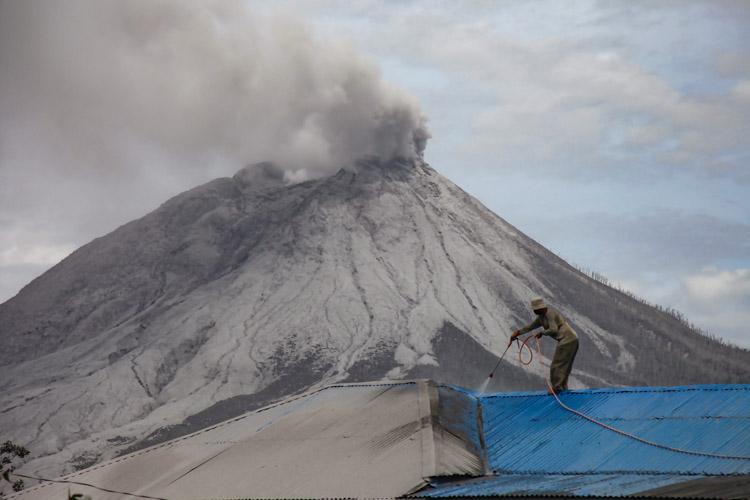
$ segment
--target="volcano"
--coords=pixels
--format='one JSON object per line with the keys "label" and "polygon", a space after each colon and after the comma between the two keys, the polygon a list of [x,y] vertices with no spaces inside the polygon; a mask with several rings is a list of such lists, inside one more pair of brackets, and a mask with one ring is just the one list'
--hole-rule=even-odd
{"label": "volcano", "polygon": [[[685,322],[583,274],[509,224],[422,161],[367,158],[331,176],[295,184],[286,183],[282,169],[269,163],[248,166],[230,178],[219,178],[170,199],[153,212],[87,244],[23,288],[15,297],[0,305],[0,425],[6,438],[27,446],[34,454],[24,470],[53,475],[85,467],[98,461],[207,426],[292,394],[331,383],[428,378],[469,387],[478,387],[503,351],[513,329],[530,321],[529,300],[541,295],[562,312],[582,339],[572,379],[572,387],[741,382],[750,376],[750,352],[717,342],[691,329]],[[506,356],[492,381],[491,390],[543,388],[544,369],[539,363],[523,368],[515,356]],[[551,354],[555,343],[545,340],[542,351]]]}

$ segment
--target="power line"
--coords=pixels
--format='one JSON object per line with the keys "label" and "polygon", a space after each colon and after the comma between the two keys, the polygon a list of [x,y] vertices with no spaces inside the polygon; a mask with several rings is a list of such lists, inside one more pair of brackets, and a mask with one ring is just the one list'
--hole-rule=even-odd
{"label": "power line", "polygon": [[118,494],[153,500],[169,500],[165,498],[142,495],[109,489],[97,486],[89,483],[66,480],[56,480],[22,474],[13,472],[12,475],[23,478],[55,483],[72,484],[89,487],[105,492]]}

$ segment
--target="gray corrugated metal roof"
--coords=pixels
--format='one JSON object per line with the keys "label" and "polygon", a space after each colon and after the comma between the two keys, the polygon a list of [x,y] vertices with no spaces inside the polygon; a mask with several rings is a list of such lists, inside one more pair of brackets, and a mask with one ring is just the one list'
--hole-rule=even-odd
{"label": "gray corrugated metal roof", "polygon": [[[89,468],[65,478],[122,491],[172,499],[267,497],[393,497],[417,490],[426,484],[425,477],[446,474],[482,473],[481,459],[459,438],[439,425],[436,387],[426,381],[331,386],[228,421],[208,429]],[[68,484],[46,484],[22,492],[18,498],[30,499],[65,498]],[[98,500],[121,497],[80,486],[74,486],[73,491],[90,494]]]}

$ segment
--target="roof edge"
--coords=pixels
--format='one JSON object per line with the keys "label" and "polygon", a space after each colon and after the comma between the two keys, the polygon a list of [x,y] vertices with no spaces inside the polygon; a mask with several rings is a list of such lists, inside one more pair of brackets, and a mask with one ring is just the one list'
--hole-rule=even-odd
{"label": "roof edge", "polygon": [[[672,386],[629,386],[600,388],[578,389],[565,391],[564,395],[576,395],[616,393],[657,393],[711,391],[746,391],[750,392],[750,384],[696,384],[692,385]],[[446,385],[445,386],[478,398],[517,397],[540,396],[548,396],[547,390],[537,391],[504,392],[492,393],[479,393],[462,387]]]}

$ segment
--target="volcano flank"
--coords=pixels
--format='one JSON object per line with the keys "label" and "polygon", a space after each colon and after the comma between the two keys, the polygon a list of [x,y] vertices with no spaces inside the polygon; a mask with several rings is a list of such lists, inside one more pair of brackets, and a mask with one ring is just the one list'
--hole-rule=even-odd
{"label": "volcano flank", "polygon": [[[270,163],[248,166],[230,178],[220,178],[176,196],[151,213],[81,247],[0,306],[0,428],[35,453],[26,470],[55,475],[208,425],[312,387],[339,382],[426,377],[471,388],[481,383],[506,346],[511,331],[530,320],[529,300],[541,295],[562,312],[582,340],[572,380],[574,386],[649,385],[741,382],[750,376],[750,352],[716,342],[690,329],[684,322],[586,276],[510,225],[421,160],[382,161],[371,157],[330,176],[295,184],[286,183],[282,170]],[[489,389],[541,389],[546,372],[536,363],[523,368],[514,356],[506,356]],[[551,354],[554,342],[545,339],[544,352]]]}

